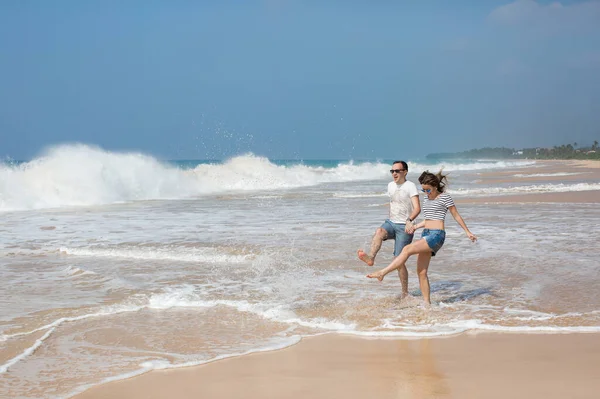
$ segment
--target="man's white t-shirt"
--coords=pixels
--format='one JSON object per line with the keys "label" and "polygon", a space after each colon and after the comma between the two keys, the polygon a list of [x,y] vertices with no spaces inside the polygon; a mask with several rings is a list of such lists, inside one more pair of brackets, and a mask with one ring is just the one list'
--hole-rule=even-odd
{"label": "man's white t-shirt", "polygon": [[388,184],[388,189],[387,193],[390,198],[390,209],[389,218],[392,222],[405,224],[413,210],[412,197],[419,195],[415,184],[408,180],[401,184],[397,184],[393,181]]}

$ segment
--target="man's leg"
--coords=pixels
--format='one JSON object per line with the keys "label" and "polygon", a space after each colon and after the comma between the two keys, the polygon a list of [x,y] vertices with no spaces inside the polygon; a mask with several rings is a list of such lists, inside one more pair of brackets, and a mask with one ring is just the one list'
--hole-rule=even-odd
{"label": "man's leg", "polygon": [[[398,231],[396,231],[396,235],[394,253],[395,256],[399,255],[404,247],[412,243],[414,235],[406,233],[405,229],[405,225],[399,225]],[[402,264],[398,269],[398,275],[400,279],[401,285],[401,297],[402,299],[408,296],[408,272],[405,264]]]}
{"label": "man's leg", "polygon": [[368,254],[361,249],[358,250],[357,254],[360,260],[364,262],[369,266],[374,266],[375,258],[380,249],[382,245],[382,242],[388,238],[388,233],[384,228],[380,227],[376,231],[372,239],[370,250]]}

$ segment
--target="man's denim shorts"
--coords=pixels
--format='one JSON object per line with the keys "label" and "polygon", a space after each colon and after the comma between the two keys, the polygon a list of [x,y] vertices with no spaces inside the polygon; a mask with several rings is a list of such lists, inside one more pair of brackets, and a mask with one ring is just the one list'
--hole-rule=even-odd
{"label": "man's denim shorts", "polygon": [[440,229],[424,229],[421,237],[425,239],[428,245],[432,251],[432,256],[435,256],[438,251],[440,250],[444,243],[445,239],[445,231]]}
{"label": "man's denim shorts", "polygon": [[393,255],[398,256],[404,247],[412,242],[414,235],[412,234],[407,234],[405,231],[405,224],[395,223],[386,218],[384,223],[380,227],[387,231],[387,236],[386,240],[391,239],[395,239],[394,251]]}

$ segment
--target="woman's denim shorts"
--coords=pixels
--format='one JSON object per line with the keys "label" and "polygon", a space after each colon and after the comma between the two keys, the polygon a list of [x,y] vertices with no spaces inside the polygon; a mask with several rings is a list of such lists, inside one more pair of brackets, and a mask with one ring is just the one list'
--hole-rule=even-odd
{"label": "woman's denim shorts", "polygon": [[440,250],[444,243],[445,239],[445,231],[440,229],[424,229],[421,237],[425,239],[428,245],[432,251],[432,256],[435,256],[438,251]]}

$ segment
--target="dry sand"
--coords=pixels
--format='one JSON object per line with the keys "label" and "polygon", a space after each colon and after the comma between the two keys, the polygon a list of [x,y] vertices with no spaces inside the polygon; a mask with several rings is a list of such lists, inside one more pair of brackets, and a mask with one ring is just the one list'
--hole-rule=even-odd
{"label": "dry sand", "polygon": [[566,163],[569,165],[577,167],[586,168],[599,169],[600,167],[600,160],[571,160],[567,161],[543,161],[551,163],[554,162],[562,163]]}
{"label": "dry sand", "polygon": [[407,340],[365,339],[349,336],[331,335],[308,338],[287,349],[232,358],[194,367],[171,370],[154,371],[140,376],[95,387],[75,397],[77,399],[124,398],[132,399],[171,398],[183,399],[188,398],[395,398],[399,399],[444,398],[511,398],[561,398],[597,398],[600,391],[600,334],[543,335],[482,333],[477,335],[469,334],[446,338]]}

